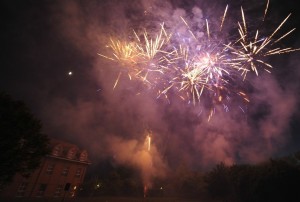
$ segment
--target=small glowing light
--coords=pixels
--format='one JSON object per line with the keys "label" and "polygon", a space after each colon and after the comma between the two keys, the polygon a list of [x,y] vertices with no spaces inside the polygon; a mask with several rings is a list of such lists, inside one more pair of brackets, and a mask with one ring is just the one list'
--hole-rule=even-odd
{"label": "small glowing light", "polygon": [[222,96],[218,96],[220,97],[218,99],[220,103],[222,100]]}
{"label": "small glowing light", "polygon": [[68,74],[70,76],[73,74],[72,71],[69,71]]}
{"label": "small glowing light", "polygon": [[77,188],[77,186],[73,186],[75,187],[72,189],[76,190]]}

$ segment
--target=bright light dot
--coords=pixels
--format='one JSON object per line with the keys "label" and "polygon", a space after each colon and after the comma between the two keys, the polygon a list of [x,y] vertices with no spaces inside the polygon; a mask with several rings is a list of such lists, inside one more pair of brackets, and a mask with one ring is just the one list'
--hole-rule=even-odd
{"label": "bright light dot", "polygon": [[70,76],[73,74],[72,71],[69,71],[68,74]]}

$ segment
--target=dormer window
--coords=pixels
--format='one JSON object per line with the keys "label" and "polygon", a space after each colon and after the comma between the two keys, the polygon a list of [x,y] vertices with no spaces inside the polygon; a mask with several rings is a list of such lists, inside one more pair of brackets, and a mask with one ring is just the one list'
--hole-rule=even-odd
{"label": "dormer window", "polygon": [[52,155],[56,156],[60,156],[62,152],[62,146],[60,145],[56,145],[58,146],[55,146],[52,152]]}
{"label": "dormer window", "polygon": [[80,161],[87,161],[87,152],[86,151],[82,151],[79,158]]}
{"label": "dormer window", "polygon": [[77,152],[76,148],[73,148],[69,149],[69,150],[67,154],[67,158],[70,159],[74,159],[76,154],[76,150]]}

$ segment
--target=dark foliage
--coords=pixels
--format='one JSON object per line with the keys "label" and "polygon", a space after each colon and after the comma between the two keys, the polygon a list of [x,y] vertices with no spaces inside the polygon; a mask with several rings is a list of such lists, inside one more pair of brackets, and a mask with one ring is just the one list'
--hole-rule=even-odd
{"label": "dark foliage", "polygon": [[102,170],[102,173],[96,176],[91,176],[87,179],[85,181],[79,194],[80,197],[93,196],[93,197],[100,196],[137,196],[141,197],[143,194],[143,185],[139,175],[137,175],[137,171],[131,167],[119,165],[118,166],[110,164],[111,163],[104,162],[108,169]]}
{"label": "dark foliage", "polygon": [[[141,174],[136,168],[125,165],[116,165],[109,160],[101,163],[97,170],[97,175],[92,175],[87,178],[79,194],[80,197],[103,196],[115,196],[138,197],[144,197],[144,186]],[[169,175],[163,178],[151,178],[151,187],[147,190],[146,197],[168,197],[193,198],[193,199],[202,197],[205,184],[203,180],[203,174],[204,173],[190,170],[185,166],[180,166],[180,167],[169,173]],[[105,166],[105,169],[100,168]]]}
{"label": "dark foliage", "polygon": [[226,199],[230,198],[230,194],[232,193],[231,188],[230,180],[229,175],[230,170],[229,172],[228,166],[227,168],[224,163],[219,163],[221,164],[216,165],[216,167],[205,176],[205,180],[207,183],[207,189],[213,198],[220,199]]}
{"label": "dark foliage", "polygon": [[300,181],[300,170],[299,166],[282,159],[276,159],[262,164],[254,165],[241,165],[225,166],[223,163],[219,164],[211,171],[206,175],[205,180],[207,184],[207,189],[210,195],[218,200],[238,202],[281,202],[286,201],[295,202],[300,201],[300,198],[298,193],[298,189]]}
{"label": "dark foliage", "polygon": [[[248,202],[282,202],[287,201],[292,202],[296,202],[300,201],[298,192],[300,181],[300,152],[283,158],[273,159],[263,163],[250,165],[250,164],[228,166],[223,163],[218,164],[211,170],[205,173],[190,169],[186,166],[182,165],[173,170],[169,175],[162,179],[152,179],[152,185],[147,194],[147,197],[171,197],[196,199],[200,201]],[[130,167],[118,165],[113,165],[109,163],[106,167],[105,171],[100,172],[98,176],[86,181],[80,196],[126,196],[143,197],[143,185],[141,177],[136,169]]]}
{"label": "dark foliage", "polygon": [[0,156],[0,186],[3,186],[12,180],[13,176],[18,172],[25,175],[29,173],[39,166],[41,158],[49,152],[48,145],[49,141],[46,135],[41,133],[41,123],[30,111],[26,105],[21,101],[15,101],[7,93],[0,92],[0,149],[1,147]]}

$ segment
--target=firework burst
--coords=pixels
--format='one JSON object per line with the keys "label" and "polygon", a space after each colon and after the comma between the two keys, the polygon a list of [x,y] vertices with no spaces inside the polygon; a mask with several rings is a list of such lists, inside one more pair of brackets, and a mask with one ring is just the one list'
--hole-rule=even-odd
{"label": "firework burst", "polygon": [[[258,77],[258,67],[262,68],[266,71],[270,73],[273,66],[269,63],[263,59],[267,56],[274,55],[292,52],[300,49],[294,49],[290,47],[284,48],[276,47],[277,43],[295,30],[295,28],[289,31],[283,35],[276,39],[274,38],[276,33],[280,30],[286,21],[287,21],[291,14],[286,17],[275,30],[273,33],[266,37],[260,37],[257,29],[253,38],[250,34],[249,35],[246,21],[244,12],[241,6],[242,24],[238,22],[238,28],[239,26],[238,32],[240,37],[235,43],[226,45],[227,48],[230,49],[232,54],[234,55],[232,59],[236,64],[233,65],[240,71],[241,69],[244,80],[248,72],[253,71]],[[266,7],[265,14],[263,19],[264,21],[266,13],[268,8],[269,0]]]}
{"label": "firework burst", "polygon": [[[195,28],[189,25],[188,21],[181,17],[181,23],[185,28],[185,33],[181,32],[168,34],[163,23],[158,33],[148,33],[146,30],[140,35],[133,31],[135,40],[131,42],[110,39],[108,46],[112,52],[112,56],[100,55],[105,58],[113,61],[119,63],[130,79],[134,78],[140,80],[157,91],[157,97],[163,96],[169,100],[170,98],[169,94],[176,94],[183,100],[187,101],[195,105],[201,101],[203,96],[205,102],[210,105],[208,120],[210,120],[215,111],[215,105],[222,104],[225,111],[229,110],[228,105],[237,97],[245,103],[249,103],[250,99],[246,92],[242,87],[241,83],[245,81],[248,73],[253,72],[258,76],[260,67],[270,73],[273,66],[265,60],[269,56],[287,53],[300,50],[291,48],[280,48],[278,43],[292,33],[296,29],[292,29],[279,37],[275,38],[279,31],[287,21],[291,14],[288,15],[270,35],[262,37],[259,29],[254,32],[247,27],[247,22],[243,8],[241,6],[241,22],[237,22],[237,38],[233,40],[224,37],[223,30],[228,11],[228,6],[227,4],[217,29],[211,27],[210,22],[206,19],[203,27],[197,27],[195,33]],[[264,11],[263,22],[265,20],[269,5],[268,0]],[[122,72],[121,70],[115,82],[114,89],[117,84]],[[203,35],[199,36],[198,31],[203,29]],[[239,106],[243,112],[243,107]]]}

